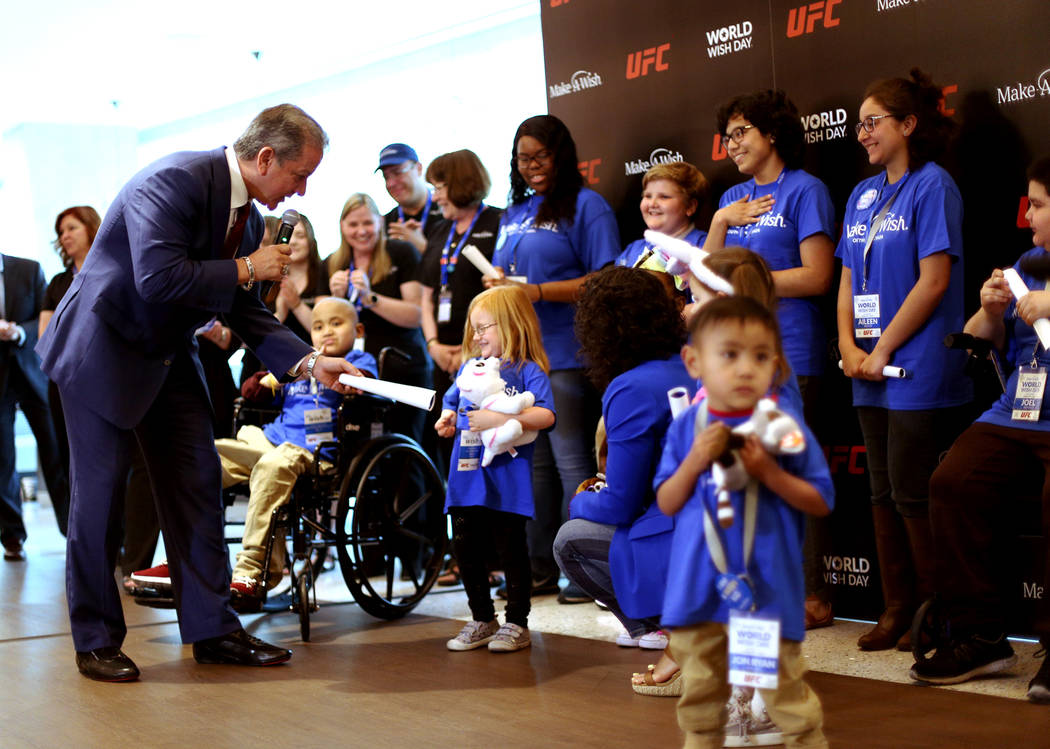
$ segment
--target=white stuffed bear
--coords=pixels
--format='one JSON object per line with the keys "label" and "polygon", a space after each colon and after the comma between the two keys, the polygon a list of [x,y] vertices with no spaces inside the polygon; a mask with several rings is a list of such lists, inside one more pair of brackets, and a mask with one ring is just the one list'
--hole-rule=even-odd
{"label": "white stuffed bear", "polygon": [[[486,409],[505,414],[516,415],[535,404],[535,396],[528,391],[514,395],[506,395],[506,384],[500,375],[500,361],[496,356],[485,359],[475,358],[468,361],[455,380],[461,395],[465,397],[479,409]],[[496,455],[507,452],[516,457],[514,447],[534,442],[537,436],[537,430],[525,430],[518,420],[512,418],[499,427],[482,430],[481,435],[484,451],[481,466],[488,466]]]}
{"label": "white stuffed bear", "polygon": [[[805,436],[797,422],[788,414],[780,410],[772,399],[763,398],[757,404],[750,418],[726,434],[724,444],[712,464],[712,475],[717,491],[717,519],[722,527],[728,527],[733,523],[734,513],[728,493],[744,488],[750,479],[736,451],[743,445],[743,439],[752,434],[756,435],[765,449],[772,455],[786,455],[797,454],[805,450]],[[697,433],[702,430],[699,417],[696,426]]]}

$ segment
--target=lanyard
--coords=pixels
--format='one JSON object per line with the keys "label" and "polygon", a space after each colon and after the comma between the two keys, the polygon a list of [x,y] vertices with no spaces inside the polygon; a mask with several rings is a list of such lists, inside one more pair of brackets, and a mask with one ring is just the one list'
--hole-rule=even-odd
{"label": "lanyard", "polygon": [[456,227],[456,222],[452,221],[447,239],[442,251],[440,262],[441,273],[440,278],[440,285],[442,290],[447,288],[450,276],[455,270],[460,252],[465,245],[477,221],[486,207],[482,201],[479,206],[467,229],[456,246],[450,258],[450,250]]}
{"label": "lanyard", "polygon": [[[427,194],[424,209],[421,216],[420,225],[420,229],[422,232],[425,228],[431,206],[432,198],[431,192],[427,189]],[[403,223],[405,220],[405,214],[401,205],[399,203],[397,207],[398,215],[398,220]]]}
{"label": "lanyard", "polygon": [[[759,224],[756,222],[742,227],[740,245],[746,249],[750,249],[750,237],[755,227]],[[776,180],[772,195],[774,201],[773,208],[776,209],[778,193],[786,174],[787,170],[785,167],[781,171]],[[749,202],[754,201],[758,186],[755,181],[749,195]]]}
{"label": "lanyard", "polygon": [[[511,246],[505,250],[511,254],[511,258],[509,264],[510,275],[517,275],[517,248],[526,233],[528,228],[532,225],[538,212],[540,202],[535,194],[529,197],[526,214],[518,225],[519,230],[511,240]],[[498,242],[497,247],[507,241],[505,226],[501,228],[502,242]]]}
{"label": "lanyard", "polygon": [[[907,171],[902,178],[893,194],[880,211],[869,221],[867,235],[863,252],[863,266],[862,291],[867,293],[867,284],[870,272],[870,252],[876,235],[881,228],[887,214],[894,203],[911,171]],[[888,176],[884,174],[884,181],[876,200],[876,204],[887,184]],[[874,207],[871,212],[874,214]]]}
{"label": "lanyard", "polygon": [[[746,572],[753,550],[756,529],[759,489],[757,480],[750,478],[745,490],[744,532],[743,541],[743,568],[742,572]],[[704,532],[709,554],[716,569],[723,574],[728,573],[728,561],[724,546],[706,505],[704,503]],[[696,418],[697,432],[706,428],[709,418],[707,400],[700,403]]]}

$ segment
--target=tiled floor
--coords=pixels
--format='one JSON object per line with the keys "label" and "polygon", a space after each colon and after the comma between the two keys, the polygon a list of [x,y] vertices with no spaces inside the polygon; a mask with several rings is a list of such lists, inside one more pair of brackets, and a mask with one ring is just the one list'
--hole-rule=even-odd
{"label": "tiled floor", "polygon": [[[856,638],[871,625],[858,621],[837,620],[833,626],[810,632],[802,649],[811,670],[906,684],[914,683],[907,676],[913,658],[910,654],[893,651],[866,654],[856,648]],[[592,604],[562,605],[552,595],[534,599],[529,628],[537,631],[607,641],[611,649],[621,626],[612,615]],[[1018,664],[1006,675],[976,680],[956,686],[941,688],[1024,700],[1028,682],[1038,668],[1039,662],[1033,657],[1039,644],[1025,641],[1014,641],[1013,646],[1018,655]],[[25,506],[24,513],[30,536],[25,548],[28,556],[43,555],[52,557],[63,552],[64,541],[57,531],[45,494],[40,500]],[[415,613],[461,620],[470,619],[463,589],[457,588],[435,588],[416,609]],[[323,575],[317,579],[318,600],[325,604],[348,604],[353,602],[338,570]],[[638,671],[647,663],[654,662],[658,654],[651,651],[638,652]],[[623,677],[625,685],[631,675],[625,671]],[[449,637],[453,636],[458,628],[450,627]]]}

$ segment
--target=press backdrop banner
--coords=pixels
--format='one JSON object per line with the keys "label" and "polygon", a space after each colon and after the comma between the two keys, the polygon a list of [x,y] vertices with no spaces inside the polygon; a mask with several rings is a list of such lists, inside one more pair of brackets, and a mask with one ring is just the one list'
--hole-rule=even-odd
{"label": "press backdrop banner", "polygon": [[[943,87],[945,109],[960,125],[946,165],[963,193],[968,314],[978,306],[978,289],[993,267],[1010,265],[1032,242],[1024,220],[1025,170],[1030,159],[1050,152],[1050,49],[1045,42],[1050,13],[1045,0],[1017,0],[1000,4],[977,0],[742,0],[729,3],[684,3],[679,0],[541,0],[549,112],[564,120],[574,135],[586,184],[606,197],[617,213],[624,243],[641,236],[644,227],[638,210],[642,175],[652,164],[682,159],[697,165],[713,184],[710,199],[700,212],[700,225],[706,228],[721,192],[743,179],[721,148],[715,122],[716,106],[735,95],[769,87],[785,89],[799,108],[808,142],[804,167],[828,184],[840,222],[851,188],[874,171],[853,135],[863,90],[874,79],[905,75],[918,65]],[[872,533],[864,448],[850,402],[849,382],[839,373],[829,338],[824,414],[814,426],[824,446],[838,491],[832,553],[820,560],[835,592],[838,615],[873,617],[881,611],[881,591]],[[1014,629],[1028,631],[1035,601],[1043,589],[1038,513],[1018,512],[1018,542],[1007,586],[1015,593]],[[824,307],[830,337],[835,329],[832,292]],[[979,384],[984,402],[996,393],[983,379]]]}

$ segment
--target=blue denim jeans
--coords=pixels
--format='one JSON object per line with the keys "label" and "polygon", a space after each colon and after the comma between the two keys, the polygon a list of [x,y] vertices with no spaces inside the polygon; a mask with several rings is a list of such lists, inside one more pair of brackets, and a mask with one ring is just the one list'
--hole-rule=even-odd
{"label": "blue denim jeans", "polygon": [[550,379],[557,419],[554,429],[538,436],[534,453],[532,474],[535,512],[527,527],[529,550],[533,575],[537,580],[557,575],[559,570],[553,555],[553,543],[561,524],[566,520],[568,503],[580,483],[595,474],[594,437],[599,413],[597,395],[586,379],[582,369],[551,371]]}

